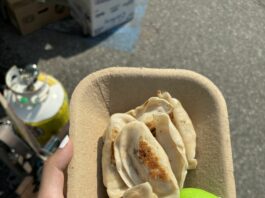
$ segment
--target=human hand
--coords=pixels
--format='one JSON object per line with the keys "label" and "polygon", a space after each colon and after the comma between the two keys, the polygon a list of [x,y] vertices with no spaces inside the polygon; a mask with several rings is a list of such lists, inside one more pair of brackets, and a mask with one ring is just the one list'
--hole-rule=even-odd
{"label": "human hand", "polygon": [[63,198],[64,196],[64,184],[65,180],[64,171],[69,163],[72,157],[73,153],[73,145],[68,136],[66,136],[61,143],[59,147],[55,153],[51,156],[48,159],[45,163],[42,178],[40,189],[38,196],[38,198]]}

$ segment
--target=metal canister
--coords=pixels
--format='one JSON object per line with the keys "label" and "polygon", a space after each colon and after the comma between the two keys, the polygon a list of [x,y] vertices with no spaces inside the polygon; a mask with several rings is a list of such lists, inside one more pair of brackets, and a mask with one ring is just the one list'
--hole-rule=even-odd
{"label": "metal canister", "polygon": [[24,123],[34,128],[34,134],[40,143],[43,145],[64,126],[68,123],[69,119],[69,114],[68,97],[66,92],[64,88],[60,82],[52,76],[42,72],[39,72],[37,65],[27,65],[24,69],[20,69],[14,66],[7,72],[5,80],[7,87],[4,92],[5,97],[16,114]]}

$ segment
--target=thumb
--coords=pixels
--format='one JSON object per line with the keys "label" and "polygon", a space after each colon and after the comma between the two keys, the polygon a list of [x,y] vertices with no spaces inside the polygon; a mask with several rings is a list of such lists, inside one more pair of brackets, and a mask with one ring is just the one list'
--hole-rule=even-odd
{"label": "thumb", "polygon": [[58,150],[45,162],[42,177],[41,185],[39,193],[38,198],[56,198],[63,197],[64,179],[65,181],[64,175],[64,171],[69,163],[72,157],[73,151],[73,146],[68,136],[66,136],[61,143]]}

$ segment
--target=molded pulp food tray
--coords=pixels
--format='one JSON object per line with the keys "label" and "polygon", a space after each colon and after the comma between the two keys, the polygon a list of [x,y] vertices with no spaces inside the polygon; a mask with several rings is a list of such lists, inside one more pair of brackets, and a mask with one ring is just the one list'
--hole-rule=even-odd
{"label": "molded pulp food tray", "polygon": [[227,109],[225,101],[221,93],[215,85],[209,80],[201,75],[191,71],[174,69],[156,69],[118,67],[101,70],[90,75],[80,82],[75,90],[71,100],[70,113],[70,136],[74,145],[74,155],[68,169],[68,198],[103,198],[107,197],[106,190],[102,182],[101,164],[102,136],[108,124],[110,115],[119,112],[125,112],[143,103],[150,97],[156,95],[157,90],[167,91],[174,97],[178,98],[192,119],[197,135],[197,140],[196,157],[198,161],[198,165],[196,170],[189,171],[185,183],[185,187],[194,187],[204,189],[224,198],[234,198],[236,197],[231,148],[229,126]]}

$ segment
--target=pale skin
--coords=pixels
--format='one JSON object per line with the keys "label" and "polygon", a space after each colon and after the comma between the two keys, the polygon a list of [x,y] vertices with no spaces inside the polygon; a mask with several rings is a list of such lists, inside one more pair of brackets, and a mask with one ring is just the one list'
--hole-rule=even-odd
{"label": "pale skin", "polygon": [[73,153],[73,145],[71,141],[70,139],[63,148],[60,148],[50,157],[48,159],[45,163],[42,178],[41,184],[38,196],[38,198],[64,198],[65,196],[64,192],[65,178],[66,180],[65,175],[64,173],[72,157]]}

